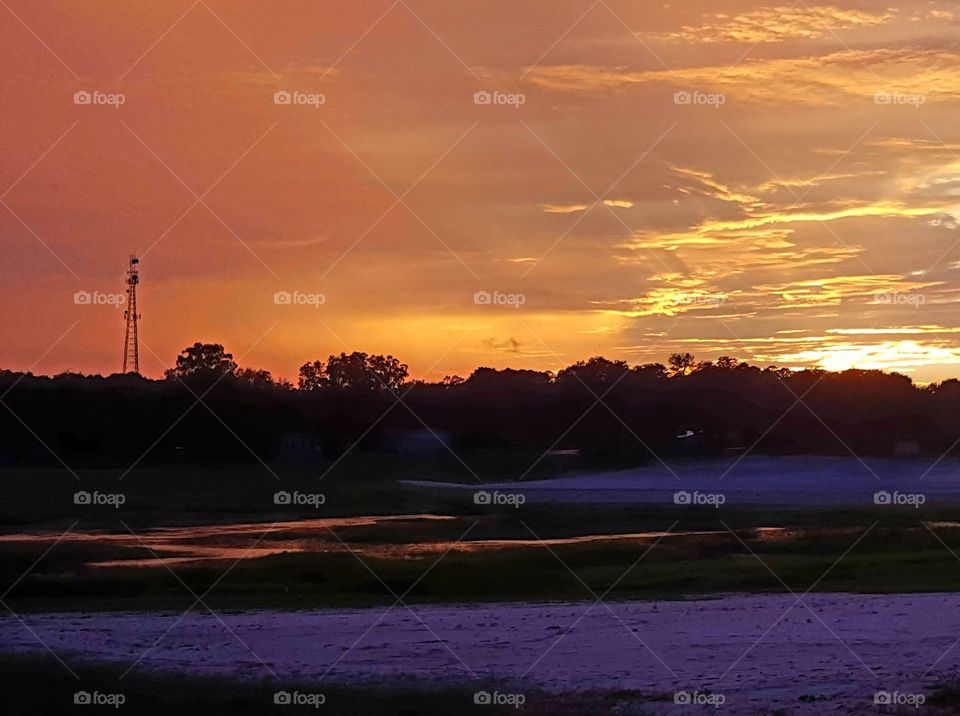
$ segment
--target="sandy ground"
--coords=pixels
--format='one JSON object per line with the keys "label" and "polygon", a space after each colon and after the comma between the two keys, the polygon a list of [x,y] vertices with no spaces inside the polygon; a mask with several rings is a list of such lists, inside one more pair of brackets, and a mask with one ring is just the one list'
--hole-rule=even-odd
{"label": "sandy ground", "polygon": [[239,679],[270,678],[350,683],[408,678],[480,684],[513,693],[534,686],[550,690],[629,689],[670,698],[652,708],[673,713],[672,696],[677,690],[710,691],[725,696],[725,712],[742,713],[781,708],[788,713],[870,713],[876,691],[920,693],[957,676],[960,658],[960,594],[870,596],[817,594],[803,598],[809,609],[789,595],[732,596],[686,601],[600,604],[566,603],[407,607],[283,612],[255,611],[228,614],[192,613],[178,621],[178,614],[36,614],[23,617],[29,629],[11,616],[0,619],[0,648],[9,652],[44,652],[38,638],[69,663],[102,660],[133,664],[139,669],[228,676]]}
{"label": "sandy ground", "polygon": [[545,502],[667,504],[674,502],[677,491],[723,494],[726,505],[831,506],[873,507],[875,493],[882,491],[924,495],[924,505],[960,505],[960,461],[954,458],[937,461],[933,459],[859,459],[852,457],[820,457],[800,456],[778,458],[752,457],[705,461],[673,460],[624,471],[570,475],[547,480],[462,485],[423,481],[406,481],[407,485],[428,488],[498,491],[523,494],[527,503]]}

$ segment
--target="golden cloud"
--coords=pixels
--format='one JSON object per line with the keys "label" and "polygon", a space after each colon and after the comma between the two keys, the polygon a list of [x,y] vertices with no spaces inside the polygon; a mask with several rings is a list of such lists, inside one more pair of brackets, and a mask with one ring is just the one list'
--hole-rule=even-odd
{"label": "golden cloud", "polygon": [[906,48],[902,49],[847,50],[819,56],[778,58],[743,62],[733,66],[724,65],[636,71],[620,67],[607,67],[592,65],[559,65],[534,67],[529,70],[528,82],[547,91],[575,93],[609,93],[635,89],[668,87],[679,89],[697,88],[701,91],[726,95],[728,106],[731,100],[777,106],[794,106],[798,105],[831,106],[854,102],[873,105],[878,95],[916,97],[924,104],[951,103],[960,98],[960,58],[956,54]]}
{"label": "golden cloud", "polygon": [[706,15],[700,25],[683,27],[678,31],[650,37],[657,40],[690,43],[717,43],[730,41],[755,44],[780,42],[788,40],[824,38],[840,30],[885,24],[894,18],[893,12],[876,13],[854,10],[845,10],[832,6],[814,7],[794,5],[788,6],[762,8],[735,15],[717,13]]}

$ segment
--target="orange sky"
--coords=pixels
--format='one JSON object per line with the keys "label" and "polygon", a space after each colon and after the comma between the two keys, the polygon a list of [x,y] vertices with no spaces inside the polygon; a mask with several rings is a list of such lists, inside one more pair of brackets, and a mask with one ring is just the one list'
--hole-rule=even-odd
{"label": "orange sky", "polygon": [[[644,363],[686,349],[705,359],[727,353],[765,365],[895,368],[923,382],[960,374],[960,330],[957,325],[960,216],[960,14],[950,2],[843,0],[830,4],[720,0],[679,2],[371,0],[363,2],[181,0],[107,3],[43,0],[4,0],[0,5],[0,152],[0,367],[46,373],[68,370],[107,374],[119,369],[123,335],[122,308],[74,303],[75,292],[117,294],[130,250],[142,253],[142,371],[155,377],[193,340],[223,342],[242,363],[294,379],[300,363],[346,349],[393,353],[410,364],[413,375],[434,378],[484,365],[554,369],[594,354]],[[277,291],[325,298],[294,306],[274,303]],[[299,103],[275,104],[275,92],[298,93]],[[76,92],[101,93],[91,104],[75,104]],[[475,103],[476,92],[500,93],[492,103]],[[497,296],[490,304],[474,303],[477,291]]]}

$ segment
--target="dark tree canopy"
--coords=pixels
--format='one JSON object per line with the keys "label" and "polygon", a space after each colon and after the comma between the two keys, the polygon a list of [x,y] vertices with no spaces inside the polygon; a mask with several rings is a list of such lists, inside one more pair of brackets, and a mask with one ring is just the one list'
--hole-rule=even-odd
{"label": "dark tree canopy", "polygon": [[561,370],[557,375],[557,383],[569,382],[573,383],[580,382],[587,385],[610,383],[622,378],[630,369],[626,361],[618,360],[611,361],[598,355],[585,361],[579,361],[568,367]]}
{"label": "dark tree canopy", "polygon": [[299,382],[301,389],[312,390],[328,386],[337,388],[397,391],[404,383],[409,375],[408,366],[392,356],[371,355],[361,352],[354,352],[350,354],[342,353],[337,356],[330,356],[325,365],[321,360],[301,366]]}
{"label": "dark tree canopy", "polygon": [[695,358],[692,354],[688,352],[676,353],[671,355],[667,361],[673,374],[686,375],[694,371],[697,365]]}
{"label": "dark tree canopy", "polygon": [[328,385],[325,362],[318,360],[304,364],[299,368],[298,387],[299,390],[308,391],[317,390]]}
{"label": "dark tree canopy", "polygon": [[234,374],[238,367],[231,354],[226,352],[222,344],[206,344],[198,342],[192,346],[185,348],[177,358],[175,367],[166,371],[165,376],[172,379],[201,375],[217,377],[227,374]]}
{"label": "dark tree canopy", "polygon": [[[421,430],[423,425],[452,434],[458,450],[508,449],[540,454],[551,449],[577,448],[599,465],[635,464],[656,455],[717,455],[749,449],[768,454],[835,454],[847,451],[880,456],[911,450],[935,456],[958,453],[960,380],[918,387],[906,376],[873,370],[828,371],[818,368],[757,367],[727,356],[700,363],[690,353],[671,356],[668,367],[657,363],[634,365],[598,356],[574,363],[558,372],[479,367],[465,380],[454,376],[438,381],[410,380],[407,367],[393,356],[346,352],[302,365],[297,387],[254,366],[240,368],[222,345],[197,343],[183,350],[164,382],[133,375],[44,377],[0,370],[0,391],[10,391],[11,409],[35,430],[40,442],[12,415],[0,420],[0,458],[25,463],[43,461],[45,444],[91,463],[126,463],[153,449],[156,460],[177,459],[179,447],[198,456],[249,460],[249,445],[269,459],[287,433],[316,433],[333,455],[365,439],[363,449],[381,449],[397,431]],[[211,411],[193,411],[154,448],[150,444],[201,394]],[[383,413],[399,388],[410,411]],[[696,440],[677,440],[690,429],[698,436]],[[593,410],[600,395],[608,409]],[[220,413],[231,430],[222,430]]]}
{"label": "dark tree canopy", "polygon": [[242,383],[257,386],[271,386],[277,384],[274,380],[270,371],[262,369],[246,368],[236,370],[236,378]]}

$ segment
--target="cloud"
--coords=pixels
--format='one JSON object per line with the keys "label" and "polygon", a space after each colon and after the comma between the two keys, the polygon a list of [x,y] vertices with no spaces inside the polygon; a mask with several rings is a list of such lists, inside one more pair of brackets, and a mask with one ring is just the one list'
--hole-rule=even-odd
{"label": "cloud", "polygon": [[588,204],[546,204],[541,207],[544,212],[554,214],[565,214],[576,213],[587,210],[591,206]]}
{"label": "cloud", "polygon": [[693,180],[682,188],[694,191],[702,195],[718,199],[722,201],[749,204],[759,203],[759,199],[755,196],[749,194],[736,192],[732,190],[726,185],[717,180],[712,173],[704,170],[691,169],[672,166],[672,171],[683,179]]}
{"label": "cloud", "polygon": [[535,67],[529,71],[528,81],[535,86],[552,92],[607,94],[631,90],[692,89],[725,95],[727,108],[734,101],[779,106],[838,106],[853,103],[873,108],[877,93],[919,94],[923,96],[925,104],[944,104],[956,102],[960,93],[960,57],[942,51],[907,48],[878,48],[862,50],[847,50],[822,55],[754,60],[747,60],[735,65],[697,66],[663,70],[640,70],[592,65],[559,65]]}
{"label": "cloud", "polygon": [[753,290],[761,295],[773,295],[778,296],[784,308],[808,308],[826,305],[834,305],[853,299],[868,299],[874,303],[880,294],[900,294],[941,285],[941,282],[920,282],[910,281],[899,275],[845,275],[754,286]]}
{"label": "cloud", "polygon": [[707,219],[686,231],[667,233],[642,232],[620,245],[621,248],[636,249],[658,248],[672,250],[686,246],[704,246],[729,245],[732,240],[745,239],[760,242],[767,248],[784,248],[790,245],[786,240],[789,231],[768,228],[807,223],[829,222],[852,218],[874,217],[893,218],[914,218],[942,214],[943,207],[931,207],[909,206],[899,201],[882,201],[830,209],[813,209],[783,210],[772,207],[737,219]]}
{"label": "cloud", "polygon": [[723,13],[714,13],[705,15],[701,24],[693,26],[684,26],[679,30],[649,37],[663,41],[704,44],[709,43],[736,42],[754,44],[779,42],[798,39],[817,39],[830,36],[840,30],[881,25],[889,22],[895,18],[895,10],[881,13],[841,9],[834,6],[812,7],[794,4],[790,6],[766,7],[734,15]]}
{"label": "cloud", "polygon": [[919,368],[933,364],[944,365],[960,365],[960,348],[937,343],[927,343],[911,340],[901,340],[867,344],[838,342],[796,352],[770,355],[771,359],[786,365],[815,365],[828,370],[840,371],[855,368],[865,370],[879,370],[909,373]]}
{"label": "cloud", "polygon": [[600,307],[600,312],[632,318],[661,315],[672,316],[701,311],[715,311],[726,303],[727,296],[718,292],[713,292],[699,287],[700,281],[688,280],[691,288],[660,287],[653,289],[644,296],[603,303],[595,301]]}
{"label": "cloud", "polygon": [[[576,213],[588,210],[597,205],[597,202],[589,204],[582,204],[578,203],[570,204],[545,204],[540,207],[545,213],[564,214]],[[619,199],[605,199],[600,202],[607,207],[616,208],[632,208],[635,204],[629,200]]]}
{"label": "cloud", "polygon": [[937,325],[924,325],[922,326],[915,326],[892,328],[836,328],[828,329],[827,333],[831,334],[846,335],[905,335],[938,334],[960,333],[960,328],[954,327],[949,328]]}

